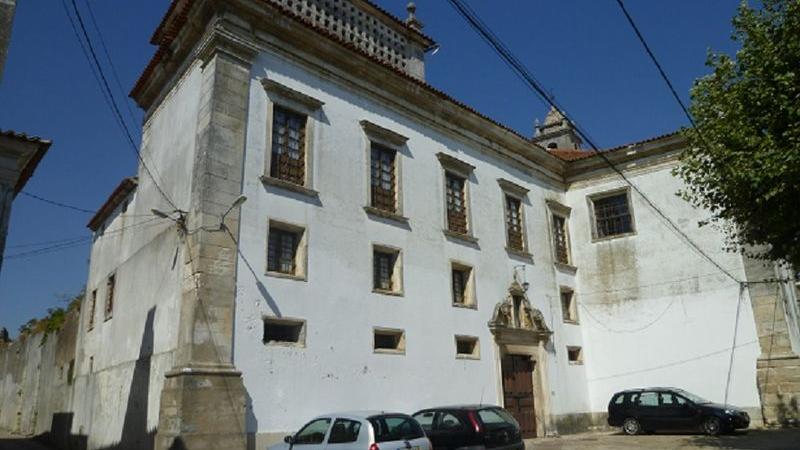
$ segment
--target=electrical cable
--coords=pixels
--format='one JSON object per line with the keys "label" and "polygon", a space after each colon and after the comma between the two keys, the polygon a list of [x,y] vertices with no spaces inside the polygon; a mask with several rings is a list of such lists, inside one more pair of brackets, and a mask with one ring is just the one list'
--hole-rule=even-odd
{"label": "electrical cable", "polygon": [[580,126],[569,118],[570,117],[544,89],[525,66],[516,59],[494,33],[478,19],[476,14],[464,6],[461,0],[448,0],[456,10],[491,47],[523,78],[530,87],[554,109],[573,124],[575,130],[600,158],[627,184],[642,198],[645,202],[671,229],[679,237],[695,251],[728,277],[737,282],[742,282],[712,258],[693,241],[637,186],[607,157]]}
{"label": "electrical cable", "polygon": [[101,90],[105,89],[109,97],[111,108],[131,148],[145,171],[151,179],[156,189],[172,208],[179,209],[161,187],[142,156],[134,140],[130,131],[123,118],[104,73],[91,40],[86,29],[86,27],[75,0],[70,0],[80,28],[87,45],[91,59],[88,64],[94,63],[97,69],[101,82]]}
{"label": "electrical cable", "polygon": [[25,191],[20,191],[19,193],[42,202],[67,209],[75,210],[76,211],[91,214],[95,214],[95,211],[90,210],[67,204],[48,199]]}
{"label": "electrical cable", "polygon": [[117,87],[124,100],[123,102],[133,125],[138,124],[130,105],[130,101],[126,95],[119,78],[118,73],[112,59],[97,21],[89,0],[84,0],[84,3],[88,11],[93,26],[100,41],[101,46],[111,69],[112,75],[115,81]]}
{"label": "electrical cable", "polygon": [[[3,261],[21,259],[37,256],[79,246],[88,243],[95,237],[92,234],[87,236],[79,237],[72,239],[67,239],[60,242],[56,241],[51,245],[41,248],[32,250],[28,250],[3,256]],[[158,217],[151,217],[153,218],[125,226],[118,229],[108,230],[97,238],[100,239],[117,234],[129,229],[141,226],[158,225],[152,222],[165,219]]]}

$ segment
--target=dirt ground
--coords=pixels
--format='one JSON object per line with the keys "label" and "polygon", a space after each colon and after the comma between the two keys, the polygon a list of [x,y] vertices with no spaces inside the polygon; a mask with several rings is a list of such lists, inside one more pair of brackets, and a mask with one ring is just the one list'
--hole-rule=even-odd
{"label": "dirt ground", "polygon": [[800,429],[785,429],[781,430],[754,430],[716,437],[691,434],[659,434],[635,436],[627,436],[617,432],[594,433],[566,436],[559,438],[549,438],[537,439],[526,442],[526,450],[581,450],[585,449],[600,450],[657,449],[674,450],[716,449],[737,450],[800,450]]}

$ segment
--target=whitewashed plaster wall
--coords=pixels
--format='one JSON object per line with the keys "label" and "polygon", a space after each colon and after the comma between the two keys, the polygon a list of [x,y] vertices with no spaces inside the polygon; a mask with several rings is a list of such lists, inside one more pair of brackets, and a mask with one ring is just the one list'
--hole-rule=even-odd
{"label": "whitewashed plaster wall", "polygon": [[[356,409],[396,410],[410,413],[422,407],[460,403],[502,403],[496,347],[487,325],[496,304],[506,296],[516,265],[525,265],[529,299],[556,331],[555,340],[562,341],[557,283],[552,265],[545,198],[559,199],[558,189],[425,124],[418,123],[377,102],[314,74],[273,54],[262,54],[253,64],[243,193],[249,198],[242,208],[239,242],[242,255],[238,267],[234,358],[253,402],[247,430],[261,433],[295,430],[312,416],[328,411]],[[313,188],[320,192],[318,201],[270,187],[259,181],[265,166],[268,97],[259,81],[264,76],[324,102],[320,124],[314,129],[313,158]],[[368,203],[367,139],[358,121],[365,119],[408,137],[407,147],[401,152],[403,214],[410,219],[408,228],[368,218],[362,207]],[[444,221],[443,176],[436,152],[445,152],[475,166],[469,188],[474,235],[479,239],[478,248],[448,241],[443,234]],[[265,276],[268,219],[303,225],[308,233],[308,269],[307,282]],[[530,188],[524,208],[526,230],[534,262],[530,265],[506,253],[502,192],[496,179],[503,177]],[[549,361],[552,414],[589,410],[585,384],[577,384],[584,367],[569,367],[552,359],[566,357],[561,348],[550,348]],[[371,243],[391,245],[402,249],[404,297],[372,294]],[[262,316],[296,317],[307,321],[306,348],[264,346]],[[450,259],[473,265],[476,274],[477,310],[452,307],[450,289]],[[373,354],[373,327],[401,328],[406,332],[406,354],[402,355]],[[480,338],[480,360],[456,360],[454,337],[457,333]],[[570,329],[569,340],[580,341],[580,334]]]}
{"label": "whitewashed plaster wall", "polygon": [[[173,367],[173,353],[176,348],[186,246],[179,237],[175,222],[153,216],[151,209],[172,211],[140,164],[138,178],[139,184],[124,213],[121,204],[107,219],[102,233],[96,233],[92,247],[86,296],[81,312],[81,326],[77,350],[73,434],[87,435],[89,448],[100,448],[118,443],[123,435],[130,442],[143,438],[145,433],[153,433],[158,424],[160,394],[165,372]],[[200,69],[197,65],[189,70],[166,97],[163,103],[148,117],[144,127],[142,154],[159,183],[180,209],[188,209],[197,116],[200,94]],[[108,278],[113,272],[116,279],[113,317],[106,322],[104,315]],[[93,330],[88,329],[91,293],[96,288],[97,298]]]}
{"label": "whitewashed plaster wall", "polygon": [[[587,195],[623,188],[625,184],[618,175],[606,175],[573,184],[567,194],[567,202],[572,208],[570,227],[577,272],[579,312],[584,337],[588,384],[593,411],[605,411],[612,394],[622,389],[653,386],[671,386],[684,388],[718,403],[724,400],[739,292],[739,285],[690,248],[636,192],[630,192],[636,233],[630,236],[593,242]],[[705,252],[739,279],[744,279],[741,256],[723,251],[722,232],[711,227],[698,227],[698,221],[706,218],[705,212],[695,209],[674,194],[680,189],[680,181],[670,174],[672,164],[662,164],[648,168],[644,163],[644,168],[627,170],[629,178]],[[728,401],[735,405],[757,409],[759,400],[756,384],[756,359],[759,353],[756,330],[749,298],[745,294],[741,305],[737,339]]]}

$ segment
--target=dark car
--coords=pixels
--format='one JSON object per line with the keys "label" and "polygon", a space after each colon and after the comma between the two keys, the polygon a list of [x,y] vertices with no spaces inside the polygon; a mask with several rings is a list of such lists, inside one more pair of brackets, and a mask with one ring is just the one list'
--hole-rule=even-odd
{"label": "dark car", "polygon": [[521,435],[519,425],[512,415],[502,408],[496,406],[478,405],[465,405],[424,409],[412,415],[420,424],[431,441],[435,450],[472,450],[480,448],[500,450],[524,450],[524,445]]}
{"label": "dark car", "polygon": [[667,431],[684,431],[699,430],[708,435],[715,435],[749,427],[750,419],[748,413],[735,407],[712,403],[700,397],[683,390],[674,388],[649,388],[623,391],[615,394],[608,405],[608,425],[621,428],[627,435],[635,435],[644,432]]}

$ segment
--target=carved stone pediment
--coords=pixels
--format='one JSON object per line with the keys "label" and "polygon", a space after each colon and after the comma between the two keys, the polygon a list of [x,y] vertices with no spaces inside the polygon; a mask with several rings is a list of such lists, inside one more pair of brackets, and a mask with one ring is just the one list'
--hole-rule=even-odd
{"label": "carved stone pediment", "polygon": [[506,298],[496,305],[491,319],[488,324],[492,332],[497,336],[519,335],[518,337],[528,336],[534,340],[548,339],[552,332],[546,324],[542,312],[531,305],[522,286],[515,279],[509,288]]}

